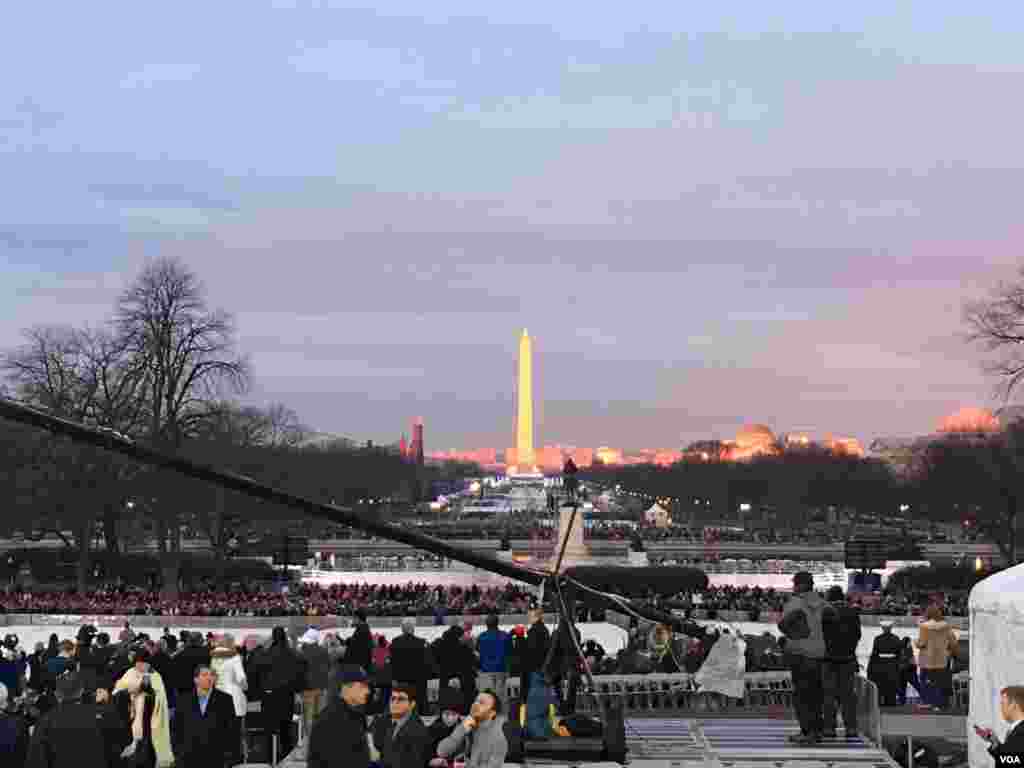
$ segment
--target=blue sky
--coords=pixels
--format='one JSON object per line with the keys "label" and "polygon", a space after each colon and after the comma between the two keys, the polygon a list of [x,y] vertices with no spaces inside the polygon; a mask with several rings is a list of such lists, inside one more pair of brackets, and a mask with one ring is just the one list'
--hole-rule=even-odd
{"label": "blue sky", "polygon": [[1011,276],[1020,261],[1019,193],[1024,167],[1021,149],[1024,9],[1012,3],[857,3],[834,9],[818,3],[631,4],[523,3],[488,10],[475,3],[270,3],[253,1],[169,4],[40,2],[13,6],[0,36],[0,239],[0,346],[11,347],[30,324],[99,322],[144,260],[167,253],[183,257],[204,279],[212,303],[237,314],[241,346],[254,360],[253,402],[284,401],[317,428],[381,440],[394,438],[414,416],[424,416],[431,449],[506,444],[512,434],[512,376],[518,329],[527,325],[536,339],[542,441],[663,447],[707,435],[729,436],[745,421],[860,436],[921,433],[962,404],[991,404],[993,384],[962,337],[961,304]]}

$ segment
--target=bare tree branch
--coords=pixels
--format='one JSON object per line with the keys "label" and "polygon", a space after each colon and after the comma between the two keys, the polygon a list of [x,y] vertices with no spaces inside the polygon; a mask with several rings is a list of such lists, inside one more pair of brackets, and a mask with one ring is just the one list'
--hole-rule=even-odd
{"label": "bare tree branch", "polygon": [[1024,268],[1020,269],[1018,282],[1003,283],[993,290],[988,299],[968,302],[964,309],[964,317],[968,330],[967,337],[969,342],[980,344],[993,355],[985,364],[985,370],[1000,380],[997,389],[1007,401],[1024,377]]}

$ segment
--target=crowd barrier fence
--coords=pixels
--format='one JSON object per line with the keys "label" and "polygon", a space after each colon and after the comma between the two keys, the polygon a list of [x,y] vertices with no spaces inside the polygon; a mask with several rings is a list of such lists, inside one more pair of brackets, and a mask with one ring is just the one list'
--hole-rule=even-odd
{"label": "crowd barrier fence", "polygon": [[[86,623],[101,628],[121,628],[127,622],[134,626],[199,629],[264,629],[268,631],[277,626],[304,629],[312,625],[324,630],[353,628],[353,618],[342,616],[220,617],[205,616],[201,617],[166,615],[89,615],[67,614],[13,614],[0,614],[0,627],[14,626],[79,627]],[[751,623],[750,614],[746,611],[719,611],[710,619],[708,610],[694,610],[691,617],[698,622]],[[896,628],[917,627],[923,617],[901,615],[895,616],[861,614],[862,627],[876,627],[883,620],[893,621]],[[475,627],[484,625],[487,619],[484,615],[443,616],[440,626],[469,623]],[[399,628],[406,617],[396,616],[368,617],[371,629]],[[630,626],[630,616],[608,610],[604,621],[627,630]],[[526,614],[501,614],[498,619],[503,626],[526,625]],[[947,621],[960,632],[969,631],[969,620],[965,617],[947,617]],[[757,619],[758,623],[776,624],[782,619],[779,612],[762,612]],[[438,626],[438,620],[431,616],[412,616],[418,627]],[[557,614],[545,614],[545,621],[550,625],[557,625]]]}

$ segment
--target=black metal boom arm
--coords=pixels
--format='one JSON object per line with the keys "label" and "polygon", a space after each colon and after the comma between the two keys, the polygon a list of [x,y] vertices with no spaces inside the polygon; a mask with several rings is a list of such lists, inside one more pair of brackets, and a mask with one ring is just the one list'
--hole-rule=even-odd
{"label": "black metal boom arm", "polygon": [[[62,435],[83,443],[120,454],[144,463],[169,469],[184,475],[267,501],[283,505],[332,522],[344,525],[464,563],[507,578],[539,586],[556,577],[553,572],[525,567],[498,558],[489,553],[477,551],[374,519],[367,514],[300,496],[259,482],[251,478],[163,452],[108,429],[91,427],[0,397],[0,417]],[[650,620],[675,626],[688,634],[699,632],[700,628],[688,622],[685,628],[678,617],[618,596],[608,595],[592,590],[595,596],[613,610],[630,612]]]}

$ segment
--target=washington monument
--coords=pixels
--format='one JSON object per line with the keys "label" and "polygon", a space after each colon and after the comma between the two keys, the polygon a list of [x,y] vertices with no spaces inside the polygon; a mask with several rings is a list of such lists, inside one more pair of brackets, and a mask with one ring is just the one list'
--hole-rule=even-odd
{"label": "washington monument", "polygon": [[520,338],[519,345],[516,434],[516,473],[521,474],[534,474],[538,472],[535,461],[533,426],[534,426],[532,383],[532,342],[525,328]]}

